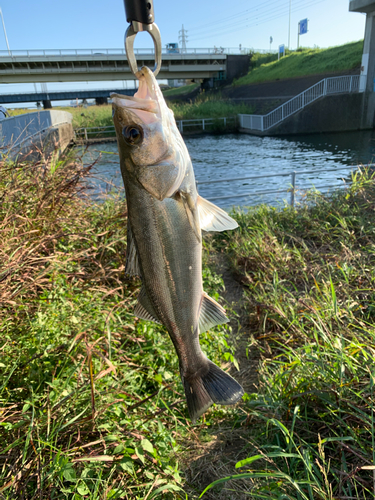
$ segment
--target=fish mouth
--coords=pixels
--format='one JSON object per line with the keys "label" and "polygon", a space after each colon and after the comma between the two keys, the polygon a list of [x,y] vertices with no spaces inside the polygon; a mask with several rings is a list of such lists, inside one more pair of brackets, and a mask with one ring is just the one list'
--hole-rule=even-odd
{"label": "fish mouth", "polygon": [[161,120],[161,99],[163,99],[159,86],[152,71],[148,68],[143,66],[136,76],[139,78],[139,86],[138,90],[133,97],[114,93],[110,94],[114,106],[133,113],[144,123],[147,124]]}

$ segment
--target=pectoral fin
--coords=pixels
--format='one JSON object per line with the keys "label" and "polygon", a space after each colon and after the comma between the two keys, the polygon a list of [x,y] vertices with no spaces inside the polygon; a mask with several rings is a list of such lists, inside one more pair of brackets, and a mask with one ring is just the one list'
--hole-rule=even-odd
{"label": "pectoral fin", "polygon": [[192,197],[189,193],[179,192],[179,196],[180,196],[184,206],[190,225],[199,243],[201,242],[201,230],[200,225],[199,214],[195,203]]}
{"label": "pectoral fin", "polygon": [[237,228],[238,226],[237,222],[233,219],[223,210],[202,197],[198,196],[198,202],[197,202],[200,221],[200,226],[202,230],[209,231],[218,231],[218,232]]}
{"label": "pectoral fin", "polygon": [[229,322],[229,319],[226,317],[224,308],[213,299],[203,292],[199,319],[199,332],[202,333],[217,325],[222,324]]}
{"label": "pectoral fin", "polygon": [[127,255],[126,260],[125,273],[131,276],[141,276],[141,273],[139,263],[138,255],[134,240],[130,226],[129,222],[128,220],[127,231]]}
{"label": "pectoral fin", "polygon": [[153,307],[147,295],[145,288],[143,286],[138,297],[138,302],[136,306],[134,311],[134,315],[139,318],[142,319],[155,322],[161,324],[161,323],[158,319]]}

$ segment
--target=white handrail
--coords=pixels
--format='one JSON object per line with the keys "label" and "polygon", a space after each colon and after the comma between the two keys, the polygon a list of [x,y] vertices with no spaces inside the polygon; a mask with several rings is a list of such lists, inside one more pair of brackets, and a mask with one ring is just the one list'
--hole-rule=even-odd
{"label": "white handrail", "polygon": [[239,114],[240,128],[261,131],[265,131],[278,124],[293,114],[301,110],[309,104],[324,96],[342,93],[350,93],[359,92],[359,75],[332,77],[326,78],[294,97],[265,115],[257,115]]}

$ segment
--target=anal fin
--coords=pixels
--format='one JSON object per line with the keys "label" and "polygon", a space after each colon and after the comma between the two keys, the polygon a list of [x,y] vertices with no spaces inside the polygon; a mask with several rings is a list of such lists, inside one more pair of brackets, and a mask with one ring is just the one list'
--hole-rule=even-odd
{"label": "anal fin", "polygon": [[229,322],[229,320],[226,315],[224,308],[213,299],[203,292],[199,318],[199,332],[202,333],[217,325],[222,324]]}
{"label": "anal fin", "polygon": [[138,297],[138,302],[136,306],[134,311],[134,315],[139,318],[144,320],[151,321],[161,324],[162,323],[158,320],[154,309],[148,297],[144,286],[142,286],[141,290]]}

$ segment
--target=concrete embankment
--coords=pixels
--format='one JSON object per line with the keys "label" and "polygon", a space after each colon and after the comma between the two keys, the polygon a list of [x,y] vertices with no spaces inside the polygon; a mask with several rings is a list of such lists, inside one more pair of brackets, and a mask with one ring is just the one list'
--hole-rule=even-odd
{"label": "concrete embankment", "polygon": [[56,110],[45,110],[7,118],[0,121],[0,148],[2,157],[8,157],[13,159],[20,156],[24,156],[28,159],[34,159],[43,156],[47,156],[54,152],[61,153],[68,145],[72,140],[74,136],[72,125],[73,116],[68,112]]}

